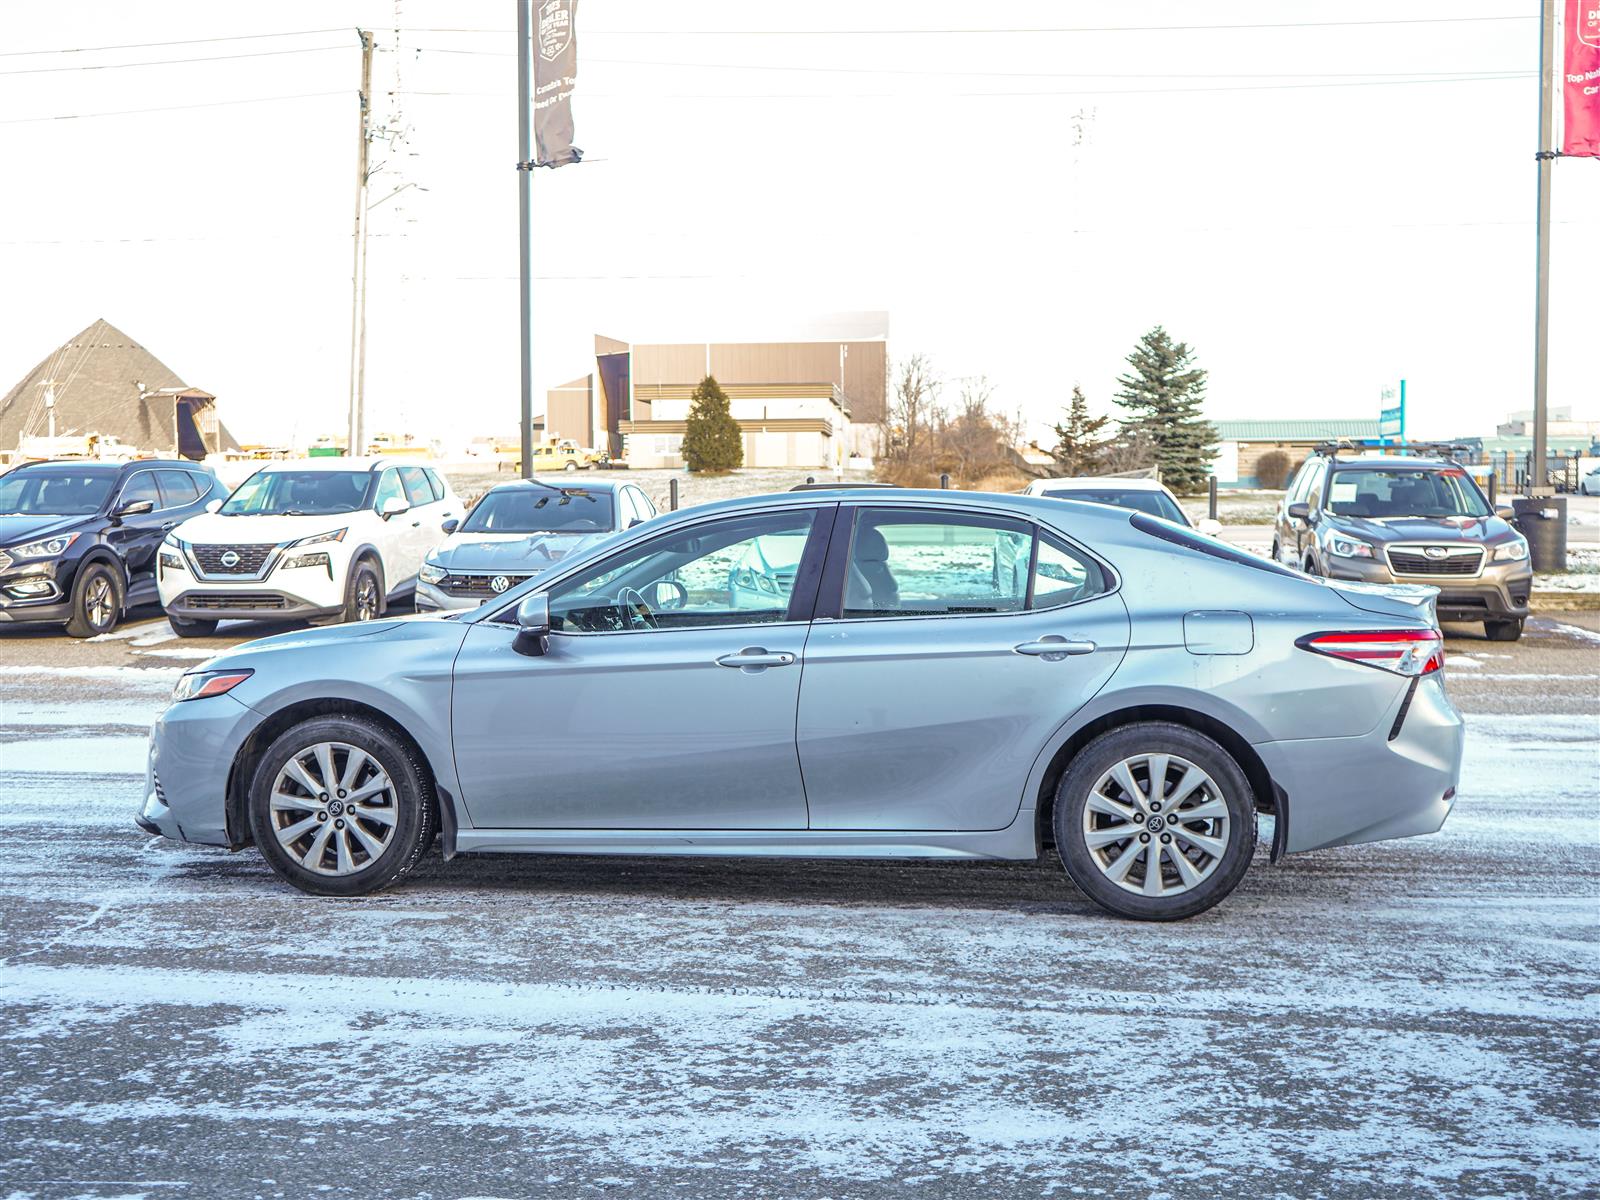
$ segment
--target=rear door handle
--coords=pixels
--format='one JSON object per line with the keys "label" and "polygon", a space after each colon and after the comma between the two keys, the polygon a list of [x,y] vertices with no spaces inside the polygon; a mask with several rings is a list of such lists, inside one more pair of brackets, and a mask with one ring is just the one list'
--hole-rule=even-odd
{"label": "rear door handle", "polygon": [[760,647],[749,647],[738,652],[725,655],[716,659],[717,664],[724,667],[741,669],[747,672],[763,670],[769,667],[777,667],[791,665],[796,661],[796,655],[788,652],[770,652]]}
{"label": "rear door handle", "polygon": [[1074,639],[1070,640],[1058,635],[1047,635],[1038,641],[1023,643],[1014,647],[1015,652],[1024,655],[1040,657],[1047,661],[1058,661],[1067,657],[1093,653],[1097,648],[1096,643],[1088,640]]}

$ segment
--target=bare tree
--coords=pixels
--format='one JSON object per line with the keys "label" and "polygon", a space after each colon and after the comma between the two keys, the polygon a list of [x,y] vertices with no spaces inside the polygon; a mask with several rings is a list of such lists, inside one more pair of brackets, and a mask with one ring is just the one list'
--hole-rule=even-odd
{"label": "bare tree", "polygon": [[895,377],[892,397],[881,437],[881,453],[891,461],[909,463],[924,452],[941,415],[939,396],[941,384],[925,354],[916,353],[900,363]]}

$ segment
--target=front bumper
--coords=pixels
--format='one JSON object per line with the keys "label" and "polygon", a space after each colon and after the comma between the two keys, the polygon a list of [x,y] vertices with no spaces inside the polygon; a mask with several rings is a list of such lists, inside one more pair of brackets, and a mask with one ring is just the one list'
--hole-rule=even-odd
{"label": "front bumper", "polygon": [[0,624],[16,624],[41,622],[60,623],[72,618],[72,609],[70,596],[73,568],[59,559],[16,561],[0,575]]}
{"label": "front bumper", "polygon": [[233,619],[259,621],[281,620],[292,621],[339,615],[343,612],[343,604],[329,606],[315,604],[291,592],[269,588],[214,588],[198,583],[194,588],[177,594],[163,603],[168,614],[187,621]]}
{"label": "front bumper", "polygon": [[1425,584],[1439,588],[1436,606],[1440,621],[1473,621],[1523,618],[1528,615],[1533,573],[1528,561],[1486,564],[1480,575],[1469,577],[1445,576],[1396,576],[1382,560],[1328,558],[1326,571],[1328,578],[1383,584]]}
{"label": "front bumper", "polygon": [[483,596],[450,594],[434,585],[418,580],[415,595],[415,605],[418,611],[458,611],[475,609],[495,598],[493,593]]}
{"label": "front bumper", "polygon": [[1432,833],[1440,828],[1453,807],[1464,746],[1464,725],[1446,693],[1440,673],[1418,678],[1414,688],[1407,688],[1371,733],[1354,737],[1303,739],[1259,743],[1254,746],[1274,780],[1288,796],[1286,851],[1294,852]]}
{"label": "front bumper", "polygon": [[135,814],[135,823],[143,830],[183,841],[209,845],[238,846],[248,840],[248,829],[229,830],[226,801],[229,769],[240,747],[261,717],[230,694],[171,704],[156,722],[150,736],[144,799]]}

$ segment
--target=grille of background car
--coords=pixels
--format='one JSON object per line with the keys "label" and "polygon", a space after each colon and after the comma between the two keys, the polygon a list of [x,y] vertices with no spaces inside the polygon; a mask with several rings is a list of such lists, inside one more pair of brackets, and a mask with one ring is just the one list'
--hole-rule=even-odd
{"label": "grille of background car", "polygon": [[507,591],[530,577],[525,574],[493,573],[484,574],[451,574],[436,585],[447,594],[461,596],[482,596],[487,597],[497,595],[491,585],[491,580],[502,574],[508,581]]}
{"label": "grille of background car", "polygon": [[179,606],[188,609],[211,610],[281,610],[289,606],[284,596],[267,593],[227,593],[221,594],[189,593],[180,599]]}
{"label": "grille of background car", "polygon": [[[257,575],[268,557],[276,548],[276,544],[193,544],[191,550],[202,571],[209,575]],[[234,566],[223,565],[222,558],[228,550],[238,554],[239,560]]]}
{"label": "grille of background car", "polygon": [[1465,576],[1476,574],[1480,568],[1485,554],[1481,547],[1439,547],[1447,552],[1444,558],[1427,558],[1424,547],[1408,547],[1403,549],[1391,548],[1387,552],[1391,568],[1396,574]]}
{"label": "grille of background car", "polygon": [[10,567],[13,561],[9,555],[0,550],[0,571]]}

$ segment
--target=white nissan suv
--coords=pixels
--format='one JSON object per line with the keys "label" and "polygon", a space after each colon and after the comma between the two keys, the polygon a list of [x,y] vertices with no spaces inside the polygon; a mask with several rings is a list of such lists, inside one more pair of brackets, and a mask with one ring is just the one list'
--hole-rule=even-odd
{"label": "white nissan suv", "polygon": [[267,463],[213,510],[188,520],[172,530],[161,546],[157,570],[159,596],[174,631],[185,638],[210,635],[220,619],[367,621],[382,614],[390,601],[412,595],[425,554],[443,537],[442,522],[458,520],[464,508],[447,483],[432,467],[383,459],[328,458]]}

